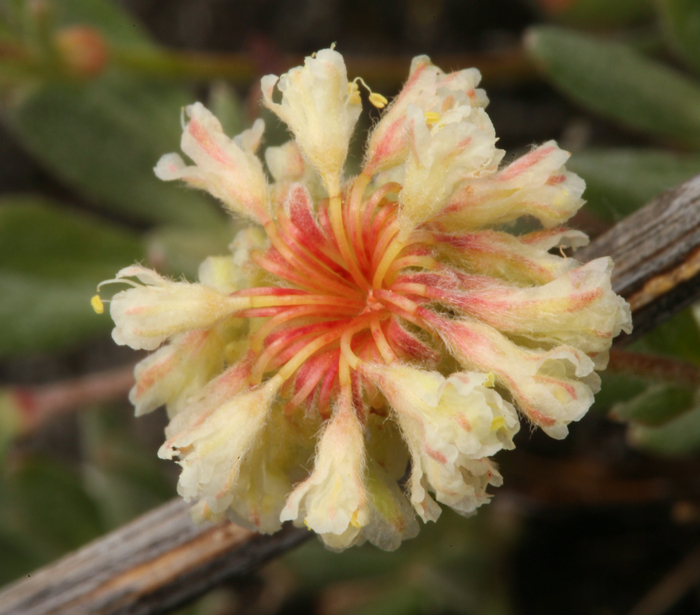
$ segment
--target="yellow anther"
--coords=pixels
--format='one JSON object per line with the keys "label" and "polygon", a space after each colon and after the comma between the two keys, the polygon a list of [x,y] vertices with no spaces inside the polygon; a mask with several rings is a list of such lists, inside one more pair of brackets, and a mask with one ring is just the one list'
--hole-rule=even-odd
{"label": "yellow anther", "polygon": [[317,52],[312,52],[311,57],[311,58],[315,59],[317,54]]}
{"label": "yellow anther", "polygon": [[500,416],[493,418],[490,429],[491,433],[500,429],[505,425],[505,421],[504,417]]}
{"label": "yellow anther", "polygon": [[96,314],[104,314],[104,305],[99,295],[94,295],[91,299],[91,305]]}
{"label": "yellow anther", "polygon": [[440,119],[441,115],[439,113],[431,111],[426,111],[424,114],[426,124],[431,125],[437,123]]}
{"label": "yellow anther", "polygon": [[360,528],[361,526],[358,520],[358,515],[359,511],[355,510],[351,518],[350,523],[353,527]]}
{"label": "yellow anther", "polygon": [[378,109],[383,109],[388,103],[388,99],[379,93],[371,92],[369,95],[369,101],[372,105]]}
{"label": "yellow anther", "polygon": [[358,83],[362,84],[369,94],[368,98],[370,103],[378,109],[383,109],[388,103],[388,99],[381,94],[373,92],[361,77],[356,77],[353,81],[348,84],[348,93],[351,95],[353,103],[359,102],[359,90]]}
{"label": "yellow anther", "polygon": [[360,104],[361,102],[359,87],[355,81],[353,81],[348,83],[348,93],[351,104]]}
{"label": "yellow anther", "polygon": [[488,388],[492,388],[495,386],[496,382],[496,378],[494,373],[493,372],[489,372],[486,379],[483,384],[484,387]]}

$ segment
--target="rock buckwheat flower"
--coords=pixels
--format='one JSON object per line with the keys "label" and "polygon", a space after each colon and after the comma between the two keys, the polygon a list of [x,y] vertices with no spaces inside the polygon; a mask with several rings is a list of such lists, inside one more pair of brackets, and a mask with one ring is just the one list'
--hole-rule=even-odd
{"label": "rock buckwheat flower", "polygon": [[[363,169],[356,178],[342,175],[348,148],[361,108],[359,81],[349,81],[341,54],[326,48],[282,76],[262,78],[263,103],[287,123],[295,139],[265,152],[266,169],[256,153],[264,130],[262,120],[233,140],[225,135],[218,121],[199,103],[188,108],[181,149],[194,163],[189,167],[178,154],[168,154],[156,165],[156,175],[210,191],[233,213],[254,223],[236,236],[229,255],[209,257],[200,268],[198,283],[169,280],[141,266],[126,267],[111,281],[131,284],[111,299],[115,342],[155,352],[138,364],[131,399],[140,415],[165,403],[171,420],[159,456],[177,460],[182,467],[178,488],[198,519],[229,519],[264,532],[275,532],[287,519],[313,529],[331,549],[340,549],[366,541],[391,550],[418,532],[417,519],[436,520],[443,504],[471,515],[503,481],[491,457],[500,450],[513,448],[521,417],[558,439],[566,436],[568,423],[581,419],[593,402],[614,336],[631,329],[630,307],[610,289],[610,258],[581,264],[561,250],[586,244],[586,235],[562,226],[582,204],[583,181],[563,167],[569,155],[550,141],[504,166],[476,69],[445,74],[425,56],[414,59],[408,82],[371,131]],[[540,230],[514,235],[512,223],[523,217],[540,222]],[[371,92],[369,101],[381,109],[387,100]]]}

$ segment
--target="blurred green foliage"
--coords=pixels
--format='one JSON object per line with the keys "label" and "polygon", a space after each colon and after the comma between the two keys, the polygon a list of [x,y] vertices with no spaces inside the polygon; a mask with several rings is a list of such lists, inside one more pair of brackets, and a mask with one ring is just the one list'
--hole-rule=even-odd
{"label": "blurred green foliage", "polygon": [[0,320],[13,325],[0,328],[0,356],[57,348],[81,341],[109,329],[109,323],[95,314],[85,298],[94,295],[96,280],[109,279],[121,268],[143,258],[144,253],[139,237],[132,232],[63,208],[42,198],[25,196],[0,198],[0,289],[3,299],[0,303]]}
{"label": "blurred green foliage", "polygon": [[[187,83],[140,74],[134,58],[159,51],[136,20],[109,0],[64,0],[52,2],[0,1],[0,119],[27,153],[104,217],[89,216],[81,209],[31,194],[0,198],[0,320],[11,325],[0,328],[0,356],[7,360],[24,354],[63,349],[107,332],[110,320],[93,314],[88,301],[99,281],[111,278],[121,267],[143,260],[171,275],[195,276],[199,262],[208,255],[224,252],[236,229],[206,195],[156,180],[151,170],[162,154],[179,149],[181,107],[196,99]],[[630,138],[623,148],[586,147],[572,157],[569,167],[587,180],[590,213],[608,223],[630,214],[659,193],[700,173],[700,4],[694,0],[572,0],[568,2],[535,2],[547,17],[575,28],[611,29],[651,20],[657,28],[651,38],[668,46],[628,44],[625,29],[601,37],[548,24],[529,31],[526,48],[546,79],[583,111],[604,119]],[[6,456],[0,467],[0,585],[10,581],[174,496],[173,483],[162,462],[137,438],[123,407],[82,410],[76,419],[81,460],[58,460],[29,452]],[[299,594],[323,594],[329,600],[355,593],[342,613],[386,615],[443,611],[500,615],[512,612],[502,565],[519,534],[516,521],[493,506],[468,523],[446,511],[438,524],[424,527],[419,537],[389,555],[367,546],[334,555],[314,541],[283,558]],[[628,424],[630,444],[655,454],[686,455],[700,451],[700,404],[696,387],[627,373],[607,373],[595,407]],[[700,365],[700,330],[693,310],[687,310],[635,344],[634,350]],[[219,81],[210,88],[209,104],[231,134],[246,128],[245,109],[232,88]],[[95,71],[87,75],[66,51],[65,40],[97,62]],[[191,614],[223,612],[219,598],[188,609]],[[65,38],[75,26],[90,29],[97,39]],[[132,59],[128,66],[118,62],[123,51]],[[671,53],[681,65],[666,61]],[[639,49],[655,49],[654,57]]]}
{"label": "blurred green foliage", "polygon": [[683,61],[700,75],[700,4],[695,0],[656,0],[663,29],[670,47],[679,57]]}
{"label": "blurred green foliage", "polygon": [[676,142],[692,149],[700,149],[700,85],[669,66],[649,58],[626,44],[599,40],[593,37],[550,26],[534,28],[527,36],[526,43],[531,56],[552,83],[579,104],[621,125],[664,140]]}
{"label": "blurred green foliage", "polygon": [[653,0],[584,0],[533,0],[532,4],[539,8],[543,16],[566,25],[580,27],[604,29],[629,25],[644,21],[653,15]]}
{"label": "blurred green foliage", "polygon": [[[569,167],[586,179],[589,209],[602,219],[613,223],[635,211],[659,193],[700,173],[700,83],[689,71],[698,69],[700,57],[700,4],[692,0],[659,0],[654,4],[661,32],[670,49],[685,65],[686,70],[649,56],[636,46],[554,26],[539,26],[530,30],[526,38],[527,49],[544,76],[551,84],[584,109],[645,138],[659,147],[585,149],[572,157]],[[700,384],[688,385],[615,375],[605,375],[603,393],[597,399],[598,407],[611,408],[614,417],[629,424],[629,442],[638,448],[665,455],[683,455],[700,450],[697,391]],[[691,309],[649,334],[634,346],[638,351],[678,357],[700,365],[700,338],[697,321]]]}

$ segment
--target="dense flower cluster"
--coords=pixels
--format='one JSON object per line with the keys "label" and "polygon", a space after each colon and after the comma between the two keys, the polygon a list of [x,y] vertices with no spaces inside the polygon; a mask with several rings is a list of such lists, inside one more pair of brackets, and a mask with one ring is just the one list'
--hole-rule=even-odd
{"label": "dense flower cluster", "polygon": [[[425,522],[440,516],[439,501],[466,515],[489,500],[488,488],[503,481],[490,457],[511,447],[522,417],[558,439],[590,408],[614,335],[631,329],[629,306],[610,289],[610,258],[580,264],[561,250],[586,244],[584,234],[561,227],[582,205],[583,180],[563,168],[569,155],[549,141],[504,167],[475,68],[446,74],[424,57],[414,59],[408,81],[370,133],[362,172],[352,179],[342,176],[348,149],[362,106],[358,81],[349,81],[341,54],[325,48],[283,76],[262,79],[263,103],[289,125],[295,140],[265,150],[265,166],[257,154],[264,128],[262,120],[231,140],[215,118],[201,103],[188,107],[181,148],[193,164],[172,153],[156,165],[157,177],[210,191],[229,211],[254,223],[236,236],[229,255],[210,257],[201,264],[198,283],[169,280],[142,266],[127,267],[113,279],[132,285],[110,301],[116,342],[154,352],[137,366],[131,398],[139,415],[165,404],[171,419],[160,456],[177,459],[182,467],[179,489],[201,519],[228,519],[272,533],[287,519],[310,527],[332,548],[341,549],[367,540],[386,550],[417,534],[416,512]],[[539,221],[539,230],[518,234],[508,232],[521,217]],[[387,100],[370,92],[370,102],[382,108]]]}

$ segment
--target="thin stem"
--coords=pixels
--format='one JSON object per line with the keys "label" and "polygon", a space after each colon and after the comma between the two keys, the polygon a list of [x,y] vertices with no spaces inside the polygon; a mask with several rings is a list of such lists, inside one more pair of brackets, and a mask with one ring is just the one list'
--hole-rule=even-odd
{"label": "thin stem", "polygon": [[609,372],[630,375],[647,380],[658,380],[688,386],[695,388],[700,382],[700,367],[693,363],[677,358],[643,353],[613,348],[610,352],[610,360],[607,368]]}
{"label": "thin stem", "polygon": [[424,269],[431,270],[435,269],[438,265],[437,261],[431,257],[427,256],[408,256],[396,259],[390,266],[386,274],[386,278],[392,281],[394,277],[401,269],[411,267],[418,267]]}
{"label": "thin stem", "polygon": [[347,307],[349,312],[353,312],[353,310],[363,310],[364,304],[340,297],[336,297],[324,295],[307,295],[303,296],[293,295],[291,296],[271,296],[251,297],[251,307],[272,307],[302,305],[323,305],[343,307]]}
{"label": "thin stem", "polygon": [[343,308],[327,306],[300,306],[300,307],[289,309],[285,309],[272,317],[257,330],[249,339],[251,350],[257,353],[261,350],[265,338],[277,327],[283,324],[299,318],[319,317],[326,318],[342,316],[345,311]]}
{"label": "thin stem", "polygon": [[341,354],[345,359],[351,368],[356,369],[360,362],[360,360],[354,353],[351,348],[353,336],[363,330],[369,327],[371,320],[376,316],[372,312],[358,317],[353,321],[352,325],[345,330],[341,338],[340,345]]}
{"label": "thin stem", "polygon": [[311,356],[319,350],[340,338],[344,330],[344,326],[340,326],[332,331],[320,336],[306,346],[300,351],[289,361],[282,367],[278,373],[286,380]]}
{"label": "thin stem", "polygon": [[[318,267],[311,266],[297,257],[287,244],[284,241],[279,234],[276,227],[273,223],[265,224],[265,229],[272,244],[287,262],[289,262],[293,269],[297,268],[311,278],[318,278],[320,274]],[[325,269],[337,282],[347,286],[347,288],[352,288],[347,281],[334,272],[329,269]]]}
{"label": "thin stem", "polygon": [[[337,350],[332,350],[324,353],[318,357],[318,361],[311,365],[307,373],[304,374],[305,380],[303,384],[285,406],[285,412],[288,413],[292,411],[308,398],[308,396],[315,390],[319,383],[325,376],[332,363],[338,360]],[[300,376],[297,376],[298,381]]]}
{"label": "thin stem", "polygon": [[383,360],[388,364],[393,363],[397,358],[397,357],[387,340],[381,327],[381,315],[376,315],[371,322],[371,332],[376,346]]}
{"label": "thin stem", "polygon": [[362,174],[355,179],[348,206],[348,215],[350,223],[350,231],[351,239],[355,249],[354,251],[360,261],[360,266],[367,269],[370,264],[365,254],[364,249],[362,227],[362,198],[367,186],[372,178],[368,175]]}
{"label": "thin stem", "polygon": [[391,243],[384,253],[375,271],[373,279],[373,288],[377,289],[381,288],[385,277],[392,263],[396,257],[404,248],[407,245],[397,237],[394,237]]}
{"label": "thin stem", "polygon": [[342,203],[341,197],[338,195],[330,198],[329,205],[329,210],[330,220],[334,235],[346,267],[358,286],[364,290],[369,290],[370,286],[360,270],[354,254],[350,248],[347,237],[343,218]]}
{"label": "thin stem", "polygon": [[135,382],[133,364],[126,367],[88,375],[78,379],[58,382],[35,387],[19,386],[6,387],[3,391],[9,396],[8,405],[14,405],[18,415],[20,435],[36,429],[55,416],[74,410],[83,406],[124,398]]}
{"label": "thin stem", "polygon": [[[284,332],[268,346],[258,358],[251,374],[251,383],[259,384],[271,361],[288,347],[297,341],[319,333],[330,328],[329,332],[321,335],[295,355],[289,363],[298,361],[297,369],[315,350],[308,354],[304,354],[307,349],[330,335],[330,342],[340,337],[344,326],[347,320],[341,320],[314,324]],[[289,371],[286,363],[279,373],[283,373],[283,379],[286,380],[295,370]],[[327,344],[323,343],[317,349]]]}

